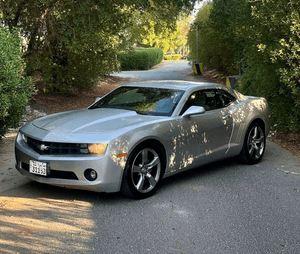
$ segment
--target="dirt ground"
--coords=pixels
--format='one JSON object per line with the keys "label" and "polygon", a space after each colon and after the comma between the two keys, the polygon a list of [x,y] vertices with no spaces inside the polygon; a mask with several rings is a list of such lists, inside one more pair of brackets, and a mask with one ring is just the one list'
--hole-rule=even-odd
{"label": "dirt ground", "polygon": [[119,78],[116,77],[108,76],[105,81],[99,82],[100,83],[91,90],[87,90],[80,92],[75,90],[72,95],[67,96],[57,95],[51,95],[43,93],[41,86],[37,85],[38,90],[37,94],[33,95],[30,103],[33,108],[45,110],[44,111],[48,114],[65,111],[79,109],[87,107],[93,103],[97,97],[101,97],[103,96],[113,89],[123,84],[128,80]]}
{"label": "dirt ground", "polygon": [[[38,109],[42,109],[48,114],[64,111],[73,110],[87,107],[93,103],[97,97],[101,97],[113,89],[129,81],[128,79],[124,79],[116,77],[107,76],[105,81],[99,82],[99,84],[89,91],[77,92],[70,96],[63,96],[43,94],[42,89],[39,90],[37,94],[32,97],[31,104],[34,108]],[[274,142],[291,151],[295,156],[300,156],[300,134],[283,134],[275,132],[271,134],[273,134],[269,139]],[[226,80],[226,77],[214,70],[204,70],[203,76],[207,81],[217,83],[225,84]]]}

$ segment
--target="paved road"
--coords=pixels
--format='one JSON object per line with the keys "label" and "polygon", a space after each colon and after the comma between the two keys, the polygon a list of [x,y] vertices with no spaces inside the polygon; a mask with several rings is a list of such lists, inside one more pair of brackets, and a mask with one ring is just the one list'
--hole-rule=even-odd
{"label": "paved road", "polygon": [[164,62],[153,69],[144,71],[125,71],[118,73],[113,74],[113,76],[117,76],[123,78],[127,78],[132,81],[136,81],[159,80],[181,80],[194,81],[198,82],[205,81],[201,76],[194,76],[192,72],[192,68],[187,61],[168,61]]}
{"label": "paved road", "polygon": [[[160,188],[154,197],[138,201],[129,200],[117,194],[107,194],[73,190],[44,185],[28,180],[18,174],[13,165],[13,138],[6,138],[0,146],[0,253],[120,253],[178,253],[193,254],[199,253],[224,254],[241,253],[246,254],[259,253],[300,253],[300,159],[272,142],[267,142],[267,150],[261,163],[251,166],[241,164],[233,159],[223,161],[192,170],[163,180]],[[167,63],[160,68],[145,73],[155,73],[155,77],[166,75],[168,68],[174,77],[173,63]],[[131,75],[134,80],[145,80],[139,72],[125,72],[118,75]],[[174,66],[179,70],[183,70],[187,64],[177,62]],[[185,75],[189,78],[194,78],[187,67]]]}

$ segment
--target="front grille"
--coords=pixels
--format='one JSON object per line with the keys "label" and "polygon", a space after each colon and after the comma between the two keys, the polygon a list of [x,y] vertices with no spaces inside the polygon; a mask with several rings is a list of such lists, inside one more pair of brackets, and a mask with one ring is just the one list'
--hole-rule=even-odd
{"label": "front grille", "polygon": [[27,145],[31,148],[38,153],[42,155],[54,155],[75,154],[86,154],[88,153],[87,146],[86,144],[66,143],[50,142],[45,142],[41,141],[28,137],[27,138]]}
{"label": "front grille", "polygon": [[[50,169],[50,174],[47,176],[42,176],[40,177],[45,177],[61,179],[76,180],[78,180],[78,178],[74,172],[66,171],[62,171]],[[21,165],[21,167],[25,170],[29,172],[29,164],[22,162]]]}

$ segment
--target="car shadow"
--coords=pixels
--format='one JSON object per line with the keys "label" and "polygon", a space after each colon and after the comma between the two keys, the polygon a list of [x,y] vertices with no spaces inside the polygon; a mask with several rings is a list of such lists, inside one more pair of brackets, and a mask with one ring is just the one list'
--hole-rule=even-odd
{"label": "car shadow", "polygon": [[160,187],[160,192],[162,188],[163,189],[166,189],[171,188],[179,184],[185,184],[196,178],[200,178],[199,179],[216,174],[216,175],[222,172],[226,173],[226,170],[231,170],[233,166],[234,167],[237,167],[248,166],[240,163],[237,158],[229,158],[231,159],[227,159],[221,160],[217,162],[210,163],[203,166],[196,167],[179,173],[175,175],[168,177],[162,180]]}
{"label": "car shadow", "polygon": [[[123,196],[120,192],[114,193],[101,193],[83,190],[65,188],[41,183],[31,180],[25,184],[5,192],[1,193],[0,196],[13,197],[36,198],[58,199],[69,200],[76,200],[90,202],[95,204],[98,203],[111,203],[127,202],[129,199]],[[219,173],[220,171],[225,172],[230,169],[234,166],[241,165],[245,165],[240,163],[236,158],[232,158],[208,164],[204,166],[194,168],[163,179],[161,181],[159,190],[171,188],[177,184],[181,184],[188,183],[192,179],[204,177],[210,175]]]}
{"label": "car shadow", "polygon": [[[119,193],[100,193],[82,190],[70,189],[48,185],[32,181],[11,189],[0,194],[0,207],[1,211],[0,222],[0,231],[2,242],[0,240],[0,252],[10,252],[29,253],[34,245],[36,252],[43,253],[42,248],[59,253],[66,243],[71,244],[77,248],[74,253],[85,248],[89,254],[90,243],[93,239],[97,231],[97,222],[94,216],[98,216],[99,208],[105,214],[109,214],[113,211],[134,211],[142,209],[148,210],[151,205],[164,203],[166,198],[169,198],[177,187],[186,185],[195,179],[201,181],[201,179],[209,177],[219,177],[220,173],[225,174],[231,174],[232,170],[239,169],[244,166],[235,159],[227,159],[191,170],[163,179],[156,195],[144,200],[131,200],[123,196]],[[35,240],[41,236],[49,239],[43,245],[37,246]]]}

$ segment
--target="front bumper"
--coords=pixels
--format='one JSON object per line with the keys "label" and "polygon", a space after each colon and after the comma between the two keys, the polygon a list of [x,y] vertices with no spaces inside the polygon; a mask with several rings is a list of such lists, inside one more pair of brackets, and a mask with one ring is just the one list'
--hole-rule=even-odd
{"label": "front bumper", "polygon": [[[123,172],[123,167],[109,156],[109,150],[103,156],[81,155],[41,155],[32,149],[21,139],[17,137],[15,145],[16,169],[23,175],[38,182],[64,187],[75,189],[80,189],[101,192],[118,192],[120,189]],[[30,173],[29,170],[29,161],[32,160],[48,163],[50,170],[48,176],[42,176]],[[84,174],[85,169],[94,169],[97,173],[97,178],[93,181],[87,180]]]}

